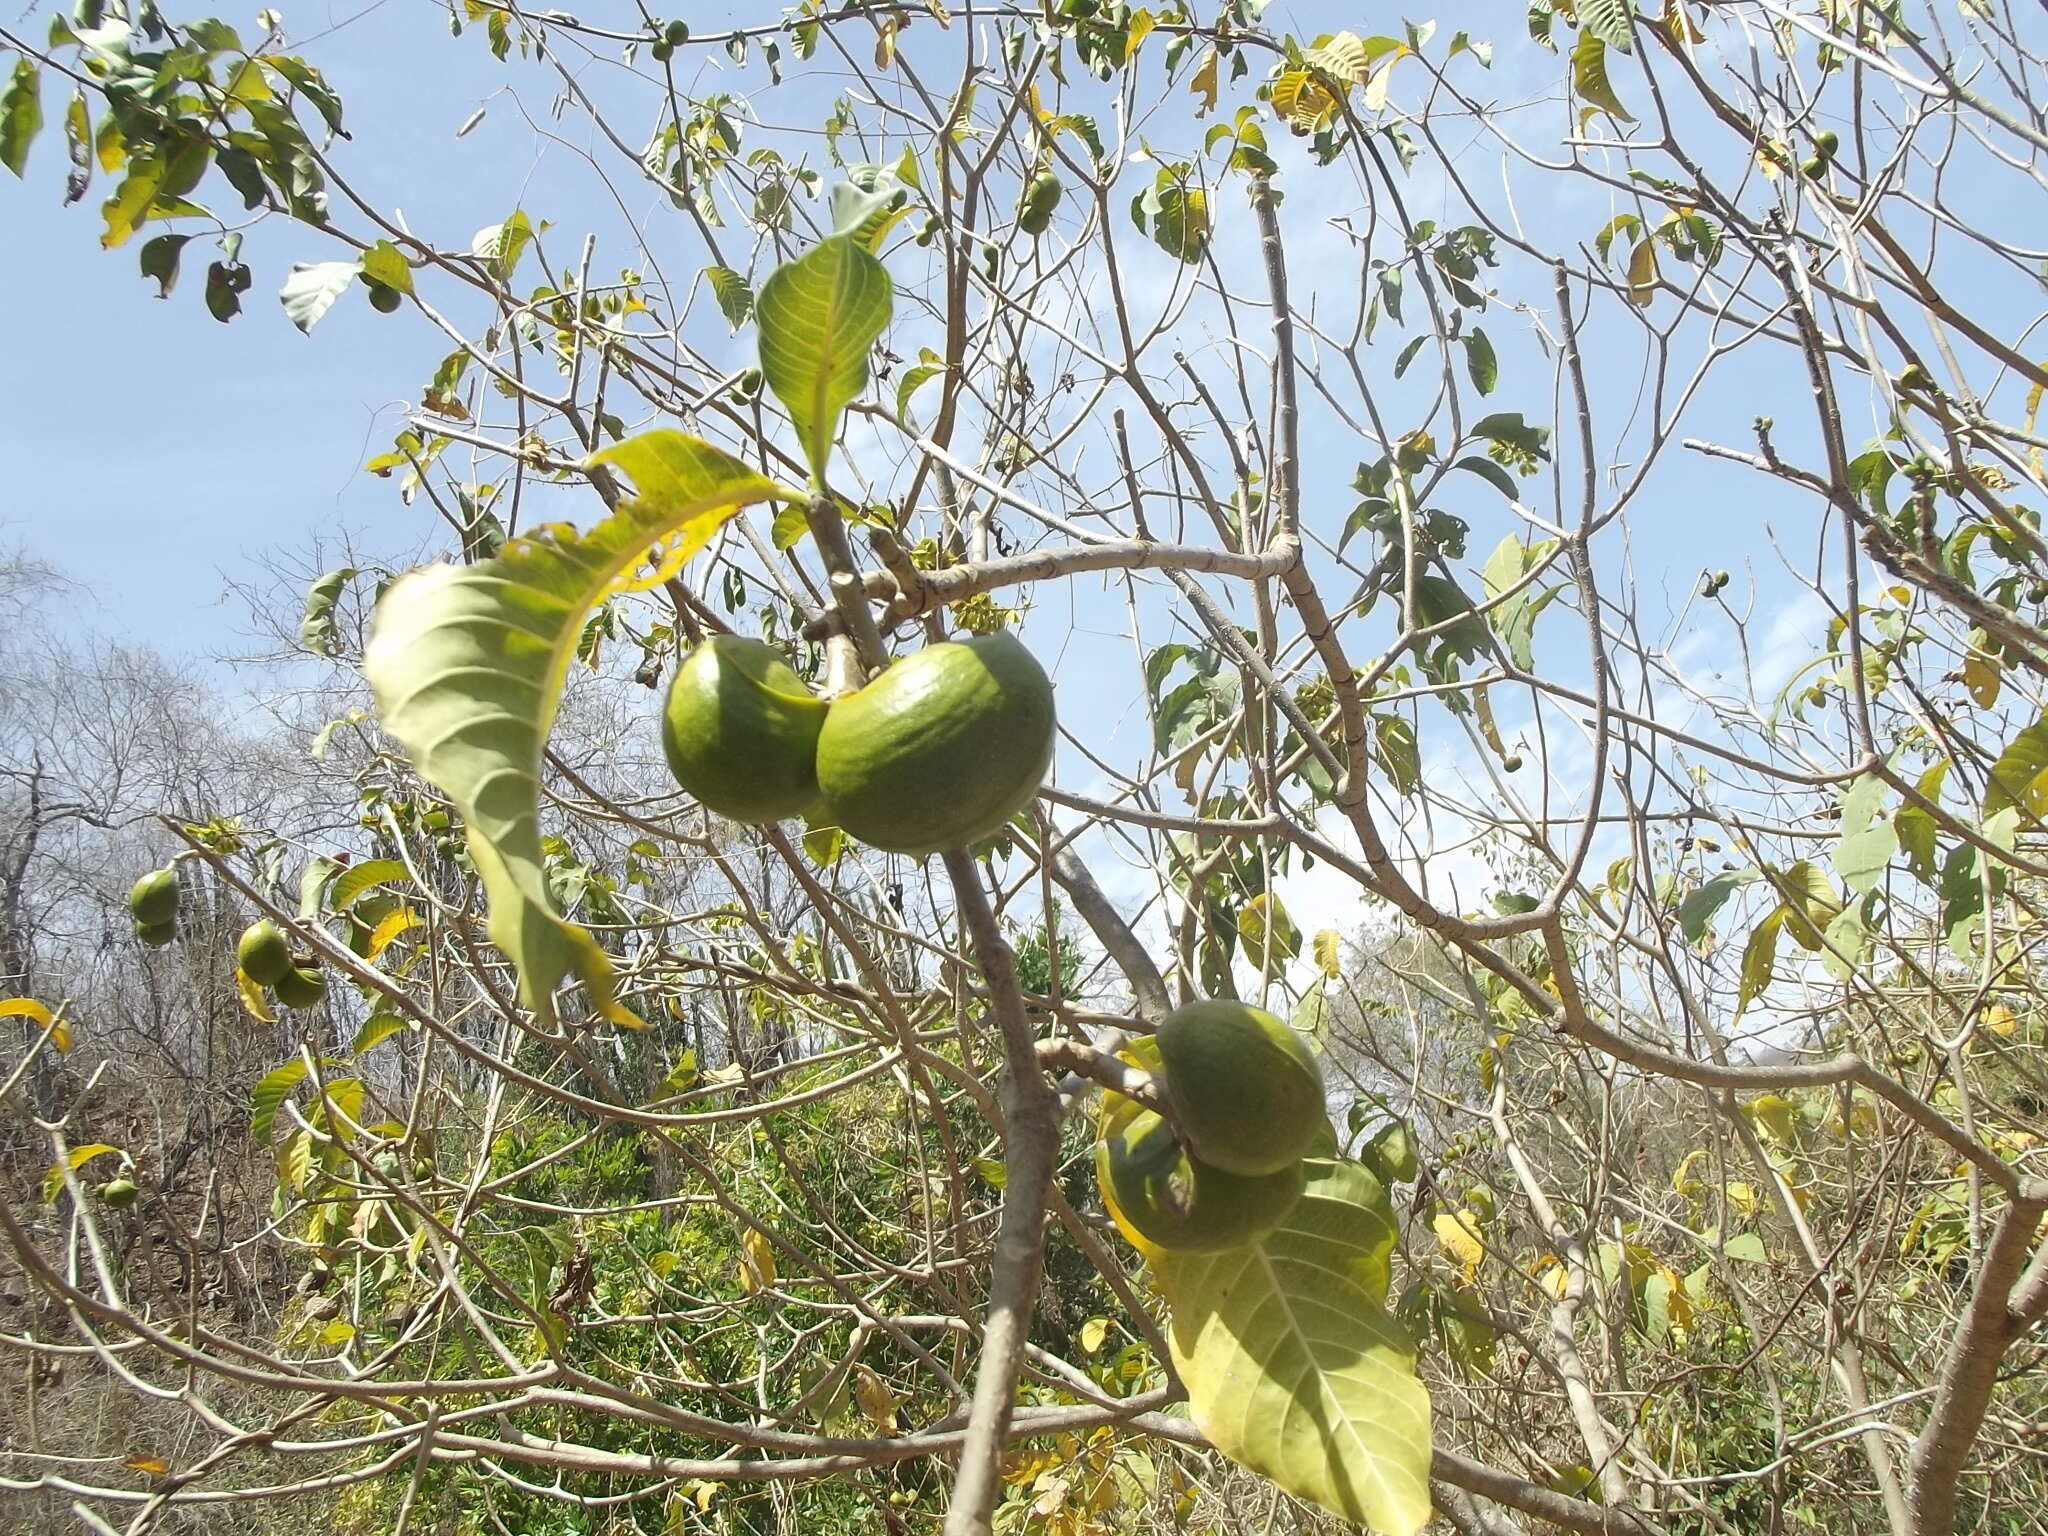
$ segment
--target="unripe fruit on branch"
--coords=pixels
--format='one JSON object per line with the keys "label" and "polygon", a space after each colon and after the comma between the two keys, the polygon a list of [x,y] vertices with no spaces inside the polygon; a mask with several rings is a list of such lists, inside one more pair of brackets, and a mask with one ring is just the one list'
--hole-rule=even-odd
{"label": "unripe fruit on branch", "polygon": [[801,814],[818,800],[816,761],[820,732],[826,721],[828,704],[812,695],[775,649],[758,640],[719,634],[696,647],[677,670],[664,709],[662,737],[667,761],[678,783],[708,809],[739,822],[768,822]]}
{"label": "unripe fruit on branch", "polygon": [[266,919],[252,924],[244,932],[237,944],[237,960],[242,973],[258,986],[275,986],[293,966],[288,940],[276,924]]}
{"label": "unripe fruit on branch", "polygon": [[935,643],[895,663],[857,691],[833,702],[817,741],[816,777],[829,814],[846,833],[877,848],[919,856],[978,841],[998,831],[1033,799],[1051,762],[1055,738],[1053,685],[1034,657],[1013,635],[1003,632],[968,641]]}
{"label": "unripe fruit on branch", "polygon": [[1235,1001],[1213,1000],[1191,1003],[1175,1011],[1160,1026],[1156,1038],[1169,1100],[1196,1156],[1223,1171],[1248,1176],[1271,1175],[1305,1156],[1328,1119],[1322,1077],[1314,1054],[1296,1032],[1270,1013]]}

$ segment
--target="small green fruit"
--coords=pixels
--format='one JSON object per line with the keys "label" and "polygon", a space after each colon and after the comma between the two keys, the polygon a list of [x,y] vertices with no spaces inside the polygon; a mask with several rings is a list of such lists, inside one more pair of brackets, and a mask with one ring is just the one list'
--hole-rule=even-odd
{"label": "small green fruit", "polygon": [[177,919],[173,918],[161,923],[153,924],[135,923],[134,930],[139,941],[151,947],[165,947],[178,937]]}
{"label": "small green fruit", "polygon": [[128,897],[131,914],[138,924],[155,926],[172,921],[177,913],[179,902],[179,888],[175,868],[166,867],[149,872],[135,882]]}
{"label": "small green fruit", "polygon": [[1815,134],[1814,141],[1815,157],[1824,162],[1833,158],[1838,151],[1840,142],[1838,134],[1832,130],[1823,130]]}
{"label": "small green fruit", "polygon": [[654,42],[650,48],[650,55],[657,62],[667,62],[673,57],[674,49],[673,45],[662,39]]}
{"label": "small green fruit", "polygon": [[1932,380],[1926,370],[1917,362],[1911,362],[1901,371],[1896,380],[1897,387],[1904,392],[1932,390]]}
{"label": "small green fruit", "polygon": [[849,835],[883,850],[921,856],[978,841],[998,831],[1036,795],[1052,759],[1056,728],[1052,683],[1034,657],[1011,633],[1001,632],[969,641],[936,643],[897,662],[860,689],[833,702],[817,741],[816,776],[829,814]]}
{"label": "small green fruit", "polygon": [[1190,1156],[1177,1141],[1171,1126],[1155,1113],[1128,1103],[1111,1112],[1096,1150],[1098,1178],[1118,1219],[1155,1247],[1174,1253],[1216,1253],[1247,1246],[1274,1228],[1294,1206],[1305,1187],[1306,1169],[1298,1159],[1276,1172],[1260,1177],[1235,1176]]}
{"label": "small green fruit", "polygon": [[1275,1173],[1299,1161],[1308,1152],[1327,1117],[1322,1076],[1316,1058],[1299,1035],[1271,1013],[1233,1000],[1193,1002],[1175,1011],[1161,1024],[1156,1037],[1168,1094],[1196,1156],[1222,1171],[1252,1177]]}
{"label": "small green fruit", "polygon": [[118,1176],[99,1186],[98,1192],[104,1203],[114,1210],[126,1210],[135,1204],[139,1196],[139,1187],[135,1181],[125,1176]]}
{"label": "small green fruit", "polygon": [[1061,199],[1062,185],[1058,177],[1049,171],[1039,175],[1027,186],[1020,205],[1018,224],[1020,231],[1035,238],[1043,233],[1049,225]]}
{"label": "small green fruit", "polygon": [[287,1008],[302,1010],[318,1006],[325,997],[327,988],[324,976],[319,970],[295,967],[288,970],[274,985],[273,989],[278,1002]]}
{"label": "small green fruit", "polygon": [[1800,168],[1803,175],[1810,179],[1819,179],[1825,172],[1829,163],[1828,159],[1816,156],[1802,161]]}
{"label": "small green fruit", "polygon": [[1508,754],[1502,761],[1502,770],[1511,774],[1520,771],[1524,764],[1523,758],[1518,754]]}
{"label": "small green fruit", "polygon": [[690,30],[686,23],[680,20],[675,20],[668,23],[664,31],[663,40],[670,48],[675,48],[687,42],[690,36]]}
{"label": "small green fruit", "polygon": [[380,283],[371,284],[369,297],[372,308],[379,313],[388,314],[395,312],[402,306],[402,295],[398,290]]}
{"label": "small green fruit", "polygon": [[732,391],[742,400],[750,401],[758,397],[762,388],[763,374],[759,368],[750,366],[742,371],[735,380]]}
{"label": "small green fruit", "polygon": [[800,814],[818,800],[816,757],[829,706],[812,695],[775,649],[758,640],[721,634],[696,647],[678,669],[666,700],[662,737],[668,763],[678,783],[711,811],[739,822],[771,822]]}
{"label": "small green fruit", "polygon": [[284,934],[274,923],[266,919],[252,924],[244,932],[237,944],[237,960],[242,973],[259,986],[275,986],[293,967],[289,944]]}

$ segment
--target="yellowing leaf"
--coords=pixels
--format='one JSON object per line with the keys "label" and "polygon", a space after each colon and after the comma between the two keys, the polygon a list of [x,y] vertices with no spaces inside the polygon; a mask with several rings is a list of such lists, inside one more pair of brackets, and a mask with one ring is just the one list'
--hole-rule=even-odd
{"label": "yellowing leaf", "polygon": [[1477,1273],[1485,1257],[1484,1245],[1478,1234],[1479,1220],[1470,1210],[1460,1210],[1457,1214],[1443,1213],[1433,1218],[1432,1227],[1443,1253],[1460,1267],[1469,1278]]}
{"label": "yellowing leaf", "polygon": [[453,801],[488,899],[490,936],[517,966],[521,1001],[549,1024],[555,1019],[555,988],[573,970],[585,984],[596,1012],[617,1024],[638,1028],[639,1021],[616,1000],[610,959],[587,931],[558,914],[544,874],[538,808],[542,753],[587,612],[654,546],[679,535],[686,554],[700,549],[743,505],[795,496],[722,450],[676,431],[657,429],[594,454],[589,464],[625,472],[638,491],[587,534],[553,524],[508,542],[496,557],[469,566],[442,564],[413,571],[392,584],[377,606],[364,662],[383,727],[407,747],[416,769]]}
{"label": "yellowing leaf", "polygon": [[1100,1351],[1107,1339],[1111,1324],[1108,1318],[1099,1316],[1090,1319],[1082,1325],[1079,1335],[1079,1342],[1084,1354],[1093,1355]]}
{"label": "yellowing leaf", "polygon": [[1327,929],[1316,932],[1313,941],[1313,957],[1324,976],[1334,979],[1341,975],[1341,938],[1336,930]]}
{"label": "yellowing leaf", "polygon": [[1743,1215],[1751,1215],[1758,1209],[1759,1197],[1754,1187],[1745,1181],[1730,1181],[1725,1188],[1725,1194],[1730,1206]]}
{"label": "yellowing leaf", "polygon": [[366,947],[365,958],[374,963],[394,940],[414,927],[421,926],[423,921],[411,907],[399,906],[386,915],[378,924],[372,933]]}
{"label": "yellowing leaf", "polygon": [[1308,69],[1295,69],[1284,72],[1272,87],[1272,106],[1297,135],[1309,135],[1329,125],[1336,117],[1339,104],[1337,98],[1324,82]]}
{"label": "yellowing leaf", "polygon": [[1635,122],[1634,116],[1623,106],[1614,92],[1608,72],[1608,45],[1592,30],[1582,29],[1573,52],[1573,88],[1578,96],[1623,123]]}
{"label": "yellowing leaf", "polygon": [[886,1433],[894,1433],[897,1429],[898,1399],[875,1371],[863,1362],[854,1367],[854,1398],[861,1412],[876,1428]]}
{"label": "yellowing leaf", "polygon": [[775,1284],[778,1273],[773,1245],[761,1232],[751,1227],[742,1232],[740,1243],[739,1281],[744,1294],[751,1296],[771,1288]]}
{"label": "yellowing leaf", "polygon": [[2012,1009],[2004,1004],[1996,1004],[1985,1010],[1982,1021],[1985,1028],[1991,1032],[2002,1037],[2009,1037],[2014,1034],[2018,1027],[2018,1020]]}
{"label": "yellowing leaf", "polygon": [[1225,1455],[1326,1511],[1386,1536],[1416,1536],[1430,1519],[1430,1396],[1415,1375],[1413,1346],[1382,1306],[1395,1227],[1384,1187],[1359,1165],[1312,1158],[1306,1192],[1274,1231],[1253,1246],[1213,1255],[1160,1255],[1152,1265],[1171,1309],[1169,1344],[1196,1424]]}
{"label": "yellowing leaf", "polygon": [[151,1455],[131,1455],[123,1460],[122,1464],[125,1468],[144,1473],[152,1477],[163,1477],[170,1471],[169,1464],[162,1458]]}
{"label": "yellowing leaf", "polygon": [[263,988],[254,982],[237,967],[236,982],[238,998],[245,1011],[261,1022],[275,1023],[276,1019]]}
{"label": "yellowing leaf", "polygon": [[1219,93],[1218,74],[1218,51],[1211,46],[1205,53],[1191,78],[1189,88],[1191,93],[1201,98],[1201,105],[1196,109],[1198,118],[1215,109]]}
{"label": "yellowing leaf", "polygon": [[74,1038],[69,1023],[35,999],[23,997],[0,1000],[0,1017],[25,1017],[44,1029],[52,1045],[61,1053],[67,1053],[73,1048]]}
{"label": "yellowing leaf", "polygon": [[96,1143],[74,1149],[69,1153],[65,1164],[55,1164],[47,1171],[42,1184],[42,1196],[45,1204],[53,1203],[63,1188],[66,1165],[74,1172],[97,1157],[110,1153],[118,1153],[119,1149],[111,1145]]}

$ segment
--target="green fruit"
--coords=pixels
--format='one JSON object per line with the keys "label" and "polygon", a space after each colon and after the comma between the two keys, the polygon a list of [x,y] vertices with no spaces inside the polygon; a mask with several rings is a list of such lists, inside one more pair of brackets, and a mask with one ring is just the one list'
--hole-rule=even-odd
{"label": "green fruit", "polygon": [[1175,1011],[1161,1024],[1156,1037],[1168,1093],[1182,1128],[1200,1159],[1226,1172],[1249,1176],[1273,1174],[1305,1156],[1327,1116],[1320,1066],[1302,1038],[1271,1013],[1231,1000],[1193,1002]]}
{"label": "green fruit", "polygon": [[1510,754],[1502,760],[1502,769],[1509,774],[1519,772],[1524,765],[1522,757],[1518,754]]}
{"label": "green fruit", "polygon": [[1815,157],[1823,161],[1831,160],[1838,151],[1840,142],[1837,133],[1832,130],[1822,130],[1814,136]]}
{"label": "green fruit", "polygon": [[653,43],[650,48],[651,57],[658,62],[667,62],[672,58],[675,47],[664,39]]}
{"label": "green fruit", "polygon": [[172,921],[178,912],[179,890],[175,868],[166,867],[149,872],[135,882],[128,897],[131,914],[138,924],[155,926]]}
{"label": "green fruit", "polygon": [[1133,1106],[1112,1112],[1096,1149],[1098,1175],[1120,1220],[1153,1246],[1175,1253],[1216,1253],[1246,1246],[1273,1229],[1295,1204],[1305,1187],[1305,1168],[1299,1160],[1264,1177],[1245,1177],[1229,1173],[1189,1156],[1176,1139],[1172,1127],[1156,1113]]}
{"label": "green fruit", "polygon": [[326,994],[326,983],[323,975],[319,970],[294,967],[286,971],[272,987],[279,1003],[288,1008],[299,1010],[314,1008],[323,1000]]}
{"label": "green fruit", "polygon": [[1829,163],[1827,158],[1816,156],[1802,161],[1800,168],[1803,175],[1810,179],[1817,179],[1824,174]]}
{"label": "green fruit", "polygon": [[671,49],[687,42],[690,36],[690,30],[686,23],[679,19],[668,23],[664,31],[663,40]]}
{"label": "green fruit", "polygon": [[99,1186],[98,1193],[106,1205],[117,1210],[124,1210],[133,1206],[139,1196],[139,1187],[135,1181],[124,1176],[118,1176]]}
{"label": "green fruit", "polygon": [[151,947],[163,947],[173,942],[179,934],[176,919],[172,918],[161,923],[147,924],[136,922],[134,928],[137,939]]}
{"label": "green fruit", "polygon": [[250,925],[238,940],[237,959],[242,973],[259,986],[274,986],[293,967],[289,944],[284,934],[275,923],[265,919]]}
{"label": "green fruit", "polygon": [[741,399],[750,401],[758,397],[763,383],[763,372],[757,367],[751,366],[741,371],[734,383],[734,393]]}
{"label": "green fruit", "polygon": [[1898,376],[1896,381],[1899,389],[1903,391],[1928,390],[1932,388],[1932,381],[1926,370],[1918,362],[1908,363]]}
{"label": "green fruit", "polygon": [[801,814],[819,798],[814,759],[829,706],[811,695],[775,649],[757,640],[721,634],[696,647],[676,672],[665,706],[662,737],[668,763],[678,783],[710,810],[736,821],[767,822]]}
{"label": "green fruit", "polygon": [[880,849],[920,856],[977,841],[999,830],[1034,797],[1051,762],[1056,730],[1052,683],[1031,653],[1011,634],[1003,632],[968,641],[935,643],[891,666],[861,689],[834,702],[817,743],[817,781],[830,814],[849,835]]}
{"label": "green fruit", "polygon": [[379,313],[388,314],[395,312],[401,307],[402,296],[398,290],[383,284],[372,284],[369,297],[372,308]]}
{"label": "green fruit", "polygon": [[1022,200],[1018,217],[1018,227],[1022,232],[1035,237],[1043,233],[1048,226],[1061,198],[1062,184],[1057,176],[1049,172],[1039,174],[1028,186]]}

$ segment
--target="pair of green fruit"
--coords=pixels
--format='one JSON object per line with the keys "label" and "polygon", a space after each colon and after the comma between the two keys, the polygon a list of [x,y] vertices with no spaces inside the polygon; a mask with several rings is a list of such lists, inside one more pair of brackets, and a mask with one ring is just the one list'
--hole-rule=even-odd
{"label": "pair of green fruit", "polygon": [[1296,1032],[1265,1010],[1233,1001],[1209,1000],[1189,1004],[1168,1016],[1150,1043],[1143,1042],[1131,1053],[1160,1077],[1178,1127],[1132,1100],[1113,1095],[1104,1111],[1096,1153],[1098,1177],[1120,1222],[1153,1247],[1171,1253],[1217,1253],[1248,1246],[1276,1227],[1300,1198],[1306,1183],[1305,1158],[1328,1126],[1323,1080],[1316,1058]]}
{"label": "pair of green fruit", "polygon": [[129,895],[129,906],[137,939],[152,947],[163,947],[177,937],[177,916],[180,896],[176,869],[170,865],[148,872],[135,882]]}
{"label": "pair of green fruit", "polygon": [[237,944],[237,963],[243,975],[256,985],[270,988],[281,1005],[294,1009],[307,1009],[318,1005],[326,995],[325,977],[318,969],[296,965],[287,937],[276,924],[265,918],[247,927]]}
{"label": "pair of green fruit", "polygon": [[662,744],[677,782],[710,810],[738,822],[767,822],[815,812],[853,837],[883,850],[920,856],[978,841],[1000,830],[1038,791],[1053,756],[1055,725],[1052,683],[1029,650],[1007,632],[964,641],[934,643],[886,668],[864,687],[828,703],[812,695],[775,649],[757,640],[721,634],[697,646],[678,670],[664,709]]}

